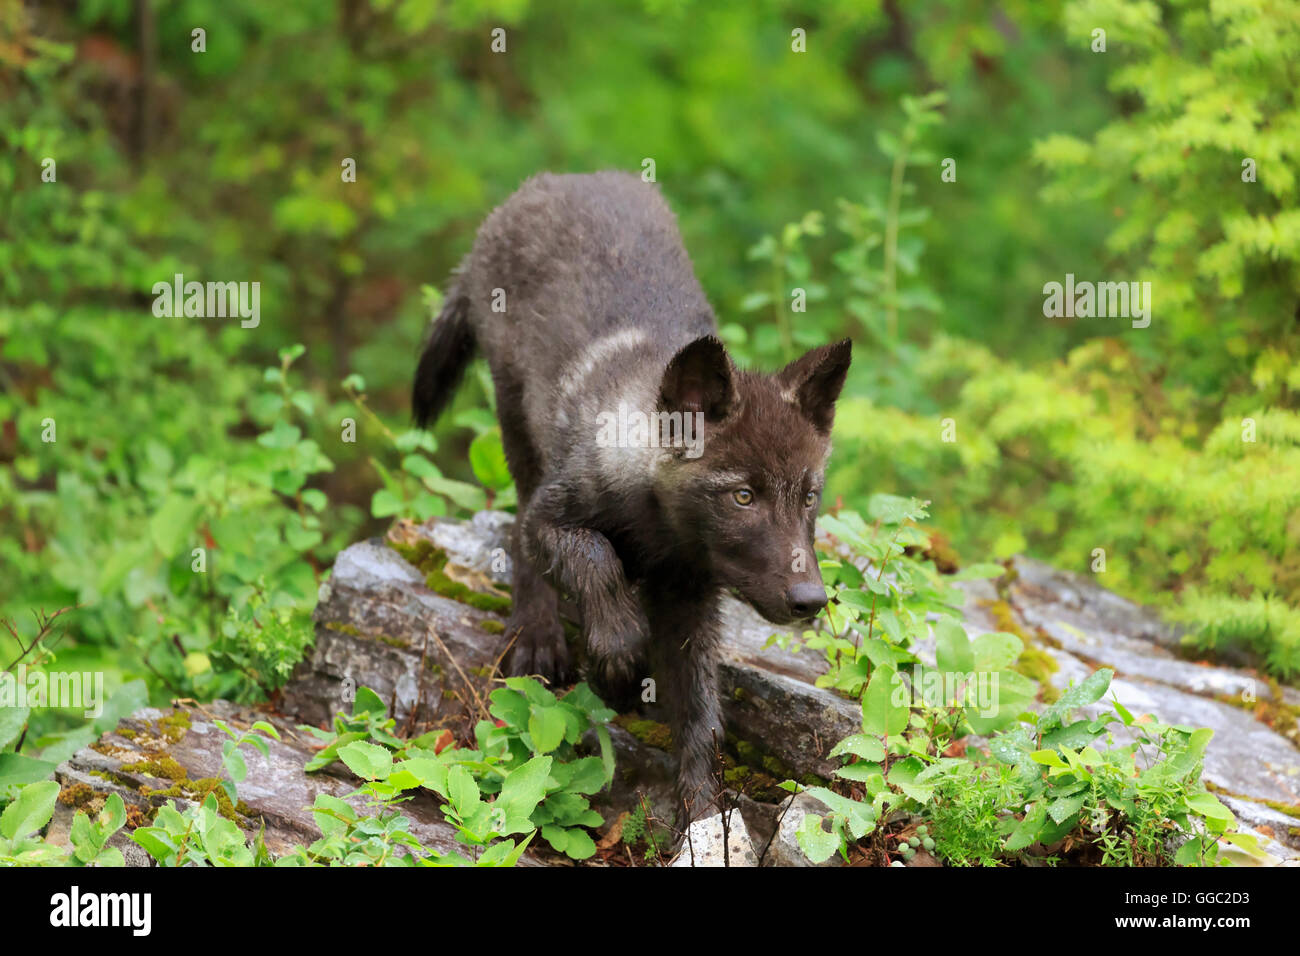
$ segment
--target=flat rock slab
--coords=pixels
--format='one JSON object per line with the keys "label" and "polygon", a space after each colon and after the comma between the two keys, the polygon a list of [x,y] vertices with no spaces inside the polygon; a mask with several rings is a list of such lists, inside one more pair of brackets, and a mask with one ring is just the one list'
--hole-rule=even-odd
{"label": "flat rock slab", "polygon": [[[1300,751],[1294,738],[1282,735],[1254,717],[1249,703],[1274,696],[1269,684],[1249,669],[1192,662],[1179,658],[1180,636],[1153,612],[1113,594],[1085,576],[1059,570],[1019,557],[1007,600],[1024,630],[1047,637],[1041,646],[1060,666],[1051,681],[1058,689],[1083,678],[1102,665],[1117,671],[1110,691],[1130,712],[1153,714],[1165,723],[1210,728],[1216,733],[1204,757],[1204,780],[1237,797],[1239,817],[1266,817],[1267,802],[1286,804],[1300,812]],[[1278,829],[1278,842],[1300,849],[1300,835],[1290,833],[1300,822],[1294,818],[1291,827]],[[1284,685],[1280,687],[1282,703],[1293,707],[1300,702],[1300,692]]]}
{"label": "flat rock slab", "polygon": [[[126,804],[145,813],[171,799],[184,807],[195,792],[193,782],[223,777],[222,746],[227,737],[211,720],[217,717],[238,731],[255,721],[268,719],[264,713],[242,710],[222,700],[187,711],[188,725],[162,722],[177,711],[146,708],[124,720],[92,748],[83,749],[57,768],[56,779],[65,791],[93,809],[101,796],[118,793]],[[309,774],[302,769],[314,754],[307,741],[286,722],[273,720],[283,740],[268,740],[270,754],[265,757],[249,746],[242,749],[249,775],[238,787],[238,797],[248,810],[236,814],[237,823],[252,837],[265,825],[263,837],[269,850],[276,856],[289,852],[295,845],[308,846],[321,836],[309,809],[320,792],[346,800],[359,811],[366,812],[363,798],[347,796],[359,783],[340,765]],[[413,799],[402,804],[402,813],[411,820],[411,830],[428,849],[471,855],[467,846],[454,842],[455,830],[445,821],[434,797],[422,790]],[[114,839],[132,865],[148,865],[152,860],[121,831]],[[181,793],[169,797],[147,792],[168,789],[177,783],[159,762],[168,757],[186,773]],[[64,840],[76,807],[61,803],[50,832]],[[541,862],[527,852],[519,863],[528,867]]]}

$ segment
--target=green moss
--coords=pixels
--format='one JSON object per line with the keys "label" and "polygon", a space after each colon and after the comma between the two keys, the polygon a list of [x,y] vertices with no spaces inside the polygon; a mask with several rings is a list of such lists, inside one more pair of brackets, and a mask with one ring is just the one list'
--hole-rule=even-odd
{"label": "green moss", "polygon": [[741,765],[728,769],[724,771],[724,779],[727,785],[737,790],[744,791],[746,783],[752,775],[752,771],[749,767]]}
{"label": "green moss", "polygon": [[742,764],[755,764],[760,762],[762,757],[762,751],[750,742],[736,738],[732,735],[728,735],[728,741],[732,746]]}
{"label": "green moss", "polygon": [[220,815],[239,825],[241,817],[250,819],[255,813],[243,800],[233,805],[219,778],[211,777],[195,780],[179,779],[170,788],[154,790],[143,786],[140,791],[145,797],[184,798],[201,804],[209,794],[215,797]]}
{"label": "green moss", "polygon": [[421,538],[414,545],[388,540],[387,544],[407,561],[423,573],[427,574],[436,569],[440,569],[446,562],[446,554],[438,549],[427,539]]}
{"label": "green moss", "polygon": [[1224,794],[1240,799],[1262,804],[1288,816],[1300,819],[1300,803],[1292,804],[1249,796],[1237,793],[1217,785],[1210,781],[1204,780],[1204,786],[1209,792]]}
{"label": "green moss", "polygon": [[512,607],[512,602],[509,597],[479,592],[449,577],[444,570],[448,560],[445,552],[437,548],[429,540],[421,538],[414,545],[388,540],[389,546],[425,575],[426,586],[437,594],[482,610],[499,614],[503,616],[508,614]]}
{"label": "green moss", "polygon": [[177,708],[170,714],[159,719],[156,723],[159,736],[164,737],[174,744],[184,738],[191,726],[191,720],[188,713],[181,709]]}
{"label": "green moss", "polygon": [[130,728],[120,727],[114,732],[119,736],[128,740],[135,740],[138,735],[138,731]]}
{"label": "green moss", "polygon": [[502,622],[490,619],[483,619],[478,622],[478,627],[484,631],[495,635],[503,634],[506,626]]}
{"label": "green moss", "polygon": [[93,800],[97,794],[95,790],[87,784],[81,783],[76,783],[65,787],[60,790],[57,798],[59,802],[67,806],[81,807]]}
{"label": "green moss", "polygon": [[121,771],[127,773],[143,773],[156,778],[177,781],[187,779],[187,771],[173,757],[163,756],[144,760],[121,767]]}
{"label": "green moss", "polygon": [[375,640],[391,646],[403,649],[409,648],[410,643],[403,639],[380,633],[371,634],[363,631],[351,624],[330,621],[325,623],[325,627],[336,632],[363,639]]}
{"label": "green moss", "polygon": [[724,778],[729,784],[751,798],[763,802],[778,802],[789,796],[788,792],[780,788],[781,783],[789,779],[797,779],[806,786],[828,786],[827,782],[811,772],[797,778],[793,770],[776,757],[751,742],[729,734],[726,740],[728,752],[724,753]]}
{"label": "green moss", "polygon": [[623,714],[615,717],[613,722],[627,731],[643,743],[659,749],[668,750],[671,746],[671,732],[667,725],[662,723],[629,715]]}
{"label": "green moss", "polygon": [[442,569],[435,569],[426,576],[426,586],[437,594],[482,610],[504,615],[508,614],[512,607],[512,602],[510,598],[474,591],[466,585],[452,579]]}

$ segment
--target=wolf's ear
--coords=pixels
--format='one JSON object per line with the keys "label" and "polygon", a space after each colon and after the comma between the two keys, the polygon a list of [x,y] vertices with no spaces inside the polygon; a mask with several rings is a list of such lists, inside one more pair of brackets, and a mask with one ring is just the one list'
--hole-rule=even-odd
{"label": "wolf's ear", "polygon": [[667,365],[661,384],[660,401],[664,410],[692,413],[703,412],[707,421],[721,421],[733,410],[737,397],[734,368],[722,342],[714,336],[706,336],[695,340],[681,349]]}
{"label": "wolf's ear", "polygon": [[813,349],[778,372],[776,378],[784,396],[802,412],[820,432],[829,433],[833,422],[834,406],[844,383],[851,359],[851,340],[845,339],[835,343]]}

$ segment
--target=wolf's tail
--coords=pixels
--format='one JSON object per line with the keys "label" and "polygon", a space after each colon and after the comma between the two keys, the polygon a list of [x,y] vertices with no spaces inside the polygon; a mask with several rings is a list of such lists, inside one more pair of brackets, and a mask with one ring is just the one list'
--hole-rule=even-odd
{"label": "wolf's tail", "polygon": [[412,389],[412,408],[416,423],[422,427],[433,424],[450,401],[474,352],[475,340],[468,313],[469,301],[453,289],[433,325],[417,367]]}

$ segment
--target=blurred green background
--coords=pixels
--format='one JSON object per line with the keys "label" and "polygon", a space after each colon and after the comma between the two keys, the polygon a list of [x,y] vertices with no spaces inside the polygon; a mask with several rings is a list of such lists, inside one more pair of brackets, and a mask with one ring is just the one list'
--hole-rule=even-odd
{"label": "blurred green background", "polygon": [[[262,697],[283,682],[311,635],[307,616],[337,550],[399,516],[419,518],[512,502],[480,368],[432,437],[410,430],[406,395],[419,343],[448,277],[485,214],[534,172],[655,167],[732,350],[742,361],[773,369],[798,350],[846,334],[856,339],[854,370],[839,409],[830,497],[852,507],[876,490],[931,499],[935,531],[972,562],[1027,552],[1087,574],[1105,549],[1104,584],[1184,621],[1194,647],[1244,658],[1283,680],[1300,673],[1300,213],[1294,208],[1300,155],[1300,6],[1274,2],[734,0],[338,0],[68,0],[0,5],[0,610],[0,667],[18,661],[41,630],[32,611],[80,604],[47,633],[60,669],[104,670],[123,710],[147,696]],[[1134,330],[1125,319],[1044,318],[1043,286],[1072,273],[1081,280],[1153,283],[1152,325]],[[179,272],[189,281],[260,282],[261,323],[154,315],[152,287]],[[42,717],[23,750],[48,763],[90,738],[81,723]]]}

